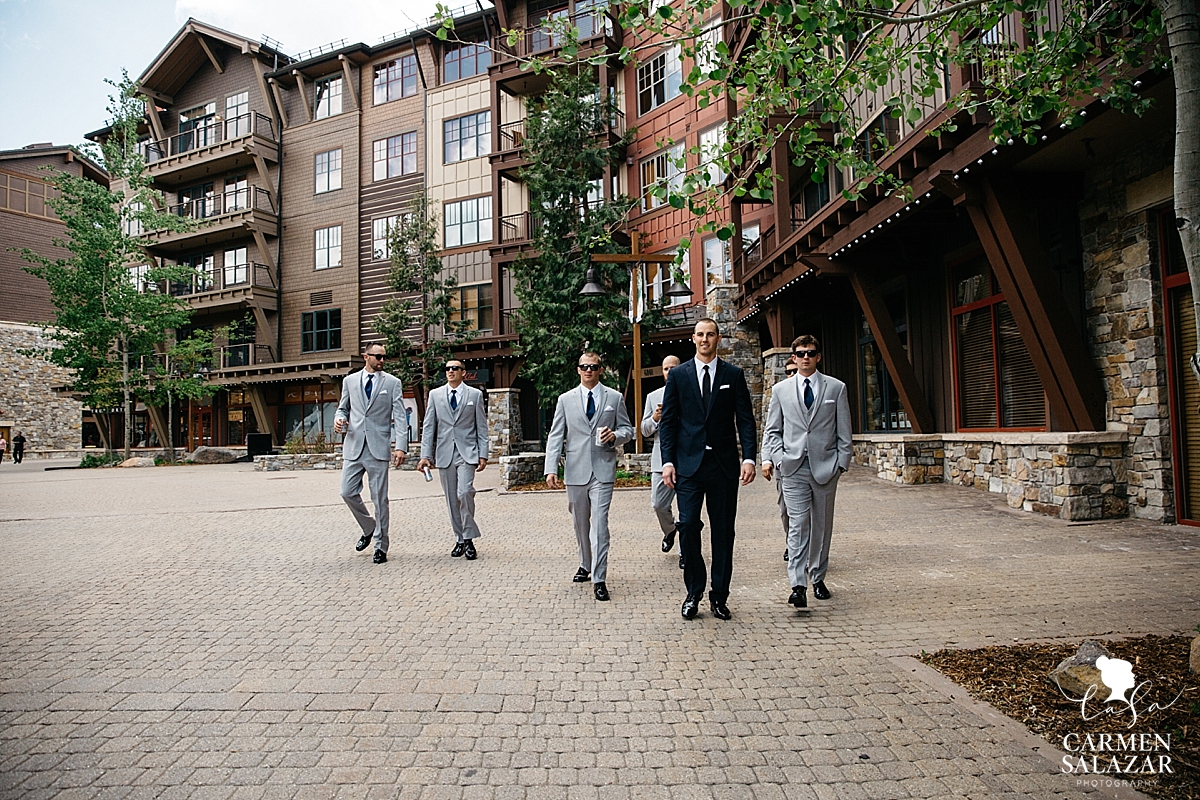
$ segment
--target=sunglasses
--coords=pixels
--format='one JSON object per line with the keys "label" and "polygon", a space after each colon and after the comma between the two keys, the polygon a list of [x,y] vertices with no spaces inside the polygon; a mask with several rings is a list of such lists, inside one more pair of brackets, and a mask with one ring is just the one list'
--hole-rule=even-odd
{"label": "sunglasses", "polygon": [[367,353],[366,356],[379,360],[383,360],[387,357],[385,354]]}
{"label": "sunglasses", "polygon": [[463,366],[457,366],[449,365],[445,367],[445,371],[448,372],[456,371],[465,369]]}
{"label": "sunglasses", "polygon": [[793,355],[798,358],[814,358],[820,355],[820,351],[815,349],[811,350],[797,350],[793,351]]}
{"label": "sunglasses", "polygon": [[797,374],[798,370],[796,369],[788,369],[790,370],[785,370],[785,375],[788,376],[792,376],[796,374]]}
{"label": "sunglasses", "polygon": [[597,364],[579,364],[578,369],[590,372],[597,371],[601,370],[601,365]]}

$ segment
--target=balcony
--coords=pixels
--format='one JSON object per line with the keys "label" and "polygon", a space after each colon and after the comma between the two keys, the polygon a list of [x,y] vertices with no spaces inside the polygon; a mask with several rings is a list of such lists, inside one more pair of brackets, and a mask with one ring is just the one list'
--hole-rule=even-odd
{"label": "balcony", "polygon": [[[496,150],[489,155],[490,163],[507,177],[515,178],[518,170],[529,163],[524,152],[526,137],[526,118],[503,122],[497,129]],[[599,137],[607,137],[606,142],[611,146],[615,146],[624,136],[626,128],[625,114],[618,110],[614,110],[612,118],[599,124],[594,132]]]}
{"label": "balcony", "polygon": [[536,236],[541,227],[541,218],[537,215],[530,212],[521,212],[521,213],[505,216],[500,219],[499,234],[499,244],[506,245],[528,243]]}
{"label": "balcony", "polygon": [[256,231],[273,237],[277,230],[277,214],[271,194],[268,190],[255,186],[205,196],[168,206],[167,211],[172,215],[196,221],[196,225],[190,230],[179,232],[163,230],[143,234],[144,247],[157,254],[167,254],[204,246],[213,246],[244,237]]}
{"label": "balcony", "polygon": [[148,172],[161,187],[171,187],[193,183],[216,174],[254,167],[254,153],[273,162],[277,161],[277,138],[272,119],[260,113],[252,112],[226,120],[218,120],[161,140],[145,142],[142,146]]}
{"label": "balcony", "polygon": [[190,306],[197,312],[231,310],[241,308],[257,308],[267,311],[278,311],[278,299],[274,277],[269,267],[258,262],[212,269],[209,273],[198,275],[189,283],[169,282],[167,289],[173,295],[187,299]]}
{"label": "balcony", "polygon": [[269,344],[245,343],[227,345],[220,348],[219,359],[219,369],[228,369],[266,364],[273,364],[277,362],[273,349]]}
{"label": "balcony", "polygon": [[[565,43],[564,38],[543,27],[532,27],[523,31],[515,43],[510,46],[507,36],[497,36],[492,39],[493,62],[489,72],[505,92],[516,95],[535,94],[543,90],[550,80],[546,73],[536,74],[530,70],[522,70],[522,65],[531,57],[552,59]],[[589,9],[566,18],[574,27],[577,33],[580,57],[585,57],[602,52],[615,58],[620,51],[623,32],[615,16],[605,9]]]}

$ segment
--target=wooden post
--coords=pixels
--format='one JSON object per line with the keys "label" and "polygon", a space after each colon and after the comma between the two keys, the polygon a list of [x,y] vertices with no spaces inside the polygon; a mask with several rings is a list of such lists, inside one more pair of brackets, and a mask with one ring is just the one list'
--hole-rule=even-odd
{"label": "wooden post", "polygon": [[[642,408],[641,359],[641,328],[640,321],[635,321],[640,317],[641,311],[639,300],[639,294],[642,279],[640,262],[635,262],[631,265],[633,280],[631,288],[633,293],[632,306],[634,312],[633,333],[633,366],[634,388],[634,405],[632,417],[638,420],[635,424],[636,438],[635,452],[639,454],[644,453],[644,446],[640,423],[640,416]],[[639,238],[636,234],[632,239],[631,254],[638,255],[639,250]]]}

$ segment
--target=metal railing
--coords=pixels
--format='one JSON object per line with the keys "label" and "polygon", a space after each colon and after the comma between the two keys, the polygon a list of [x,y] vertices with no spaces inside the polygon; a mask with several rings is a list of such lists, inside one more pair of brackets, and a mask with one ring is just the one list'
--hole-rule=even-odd
{"label": "metal railing", "polygon": [[189,282],[169,281],[167,288],[170,294],[181,297],[234,288],[249,287],[274,290],[275,286],[274,275],[268,266],[254,262],[241,265],[229,265],[213,268],[209,271],[195,275]]}
{"label": "metal railing", "polygon": [[[524,31],[513,46],[509,44],[507,36],[502,35],[494,38],[492,46],[497,62],[547,53],[565,44],[565,37],[554,32],[552,22],[551,26],[540,26]],[[580,44],[599,37],[615,38],[620,28],[615,17],[605,9],[592,9],[577,13],[567,18],[574,27]]]}
{"label": "metal railing", "polygon": [[[498,152],[504,152],[518,149],[523,146],[526,135],[526,118],[507,122],[499,126],[498,131],[499,139]],[[593,132],[597,134],[610,134],[620,137],[624,135],[626,122],[624,113],[613,108],[611,120],[601,120]]]}
{"label": "metal railing", "polygon": [[540,230],[542,223],[541,217],[530,212],[524,212],[505,216],[500,219],[500,243],[505,244],[532,240]]}
{"label": "metal railing", "polygon": [[262,187],[248,186],[243,189],[232,189],[220,194],[213,194],[168,206],[168,213],[190,219],[210,219],[224,215],[238,213],[253,209],[275,214],[275,210],[270,192]]}
{"label": "metal railing", "polygon": [[252,134],[262,136],[272,141],[276,141],[273,122],[270,118],[259,112],[249,112],[229,119],[214,119],[206,124],[161,140],[150,141],[143,144],[143,153],[147,164],[153,164],[161,160],[226,141],[248,136]]}
{"label": "metal railing", "polygon": [[220,348],[220,369],[275,363],[273,349],[269,344],[247,343],[225,345]]}

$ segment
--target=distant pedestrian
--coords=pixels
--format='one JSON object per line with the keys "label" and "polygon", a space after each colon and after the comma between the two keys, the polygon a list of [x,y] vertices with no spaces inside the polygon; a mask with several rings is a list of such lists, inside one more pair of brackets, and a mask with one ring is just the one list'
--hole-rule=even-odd
{"label": "distant pedestrian", "polygon": [[13,437],[12,441],[13,453],[13,458],[14,462],[19,464],[23,461],[26,439],[19,430]]}
{"label": "distant pedestrian", "polygon": [[0,463],[4,462],[3,461],[4,455],[7,449],[8,443],[2,434],[0,434]]}
{"label": "distant pedestrian", "polygon": [[[647,396],[643,415],[640,425],[643,437],[653,441],[651,466],[652,484],[651,498],[652,506],[663,534],[661,548],[663,553],[669,553],[673,548],[677,534],[677,525],[672,507],[676,494],[674,489],[665,485],[662,480],[662,466],[661,445],[657,435],[662,413],[662,401],[665,390],[665,386],[652,392]],[[662,372],[664,381],[668,378],[670,371],[680,365],[680,358],[669,354],[662,362]],[[681,547],[679,562],[680,569],[684,568],[683,556]]]}

